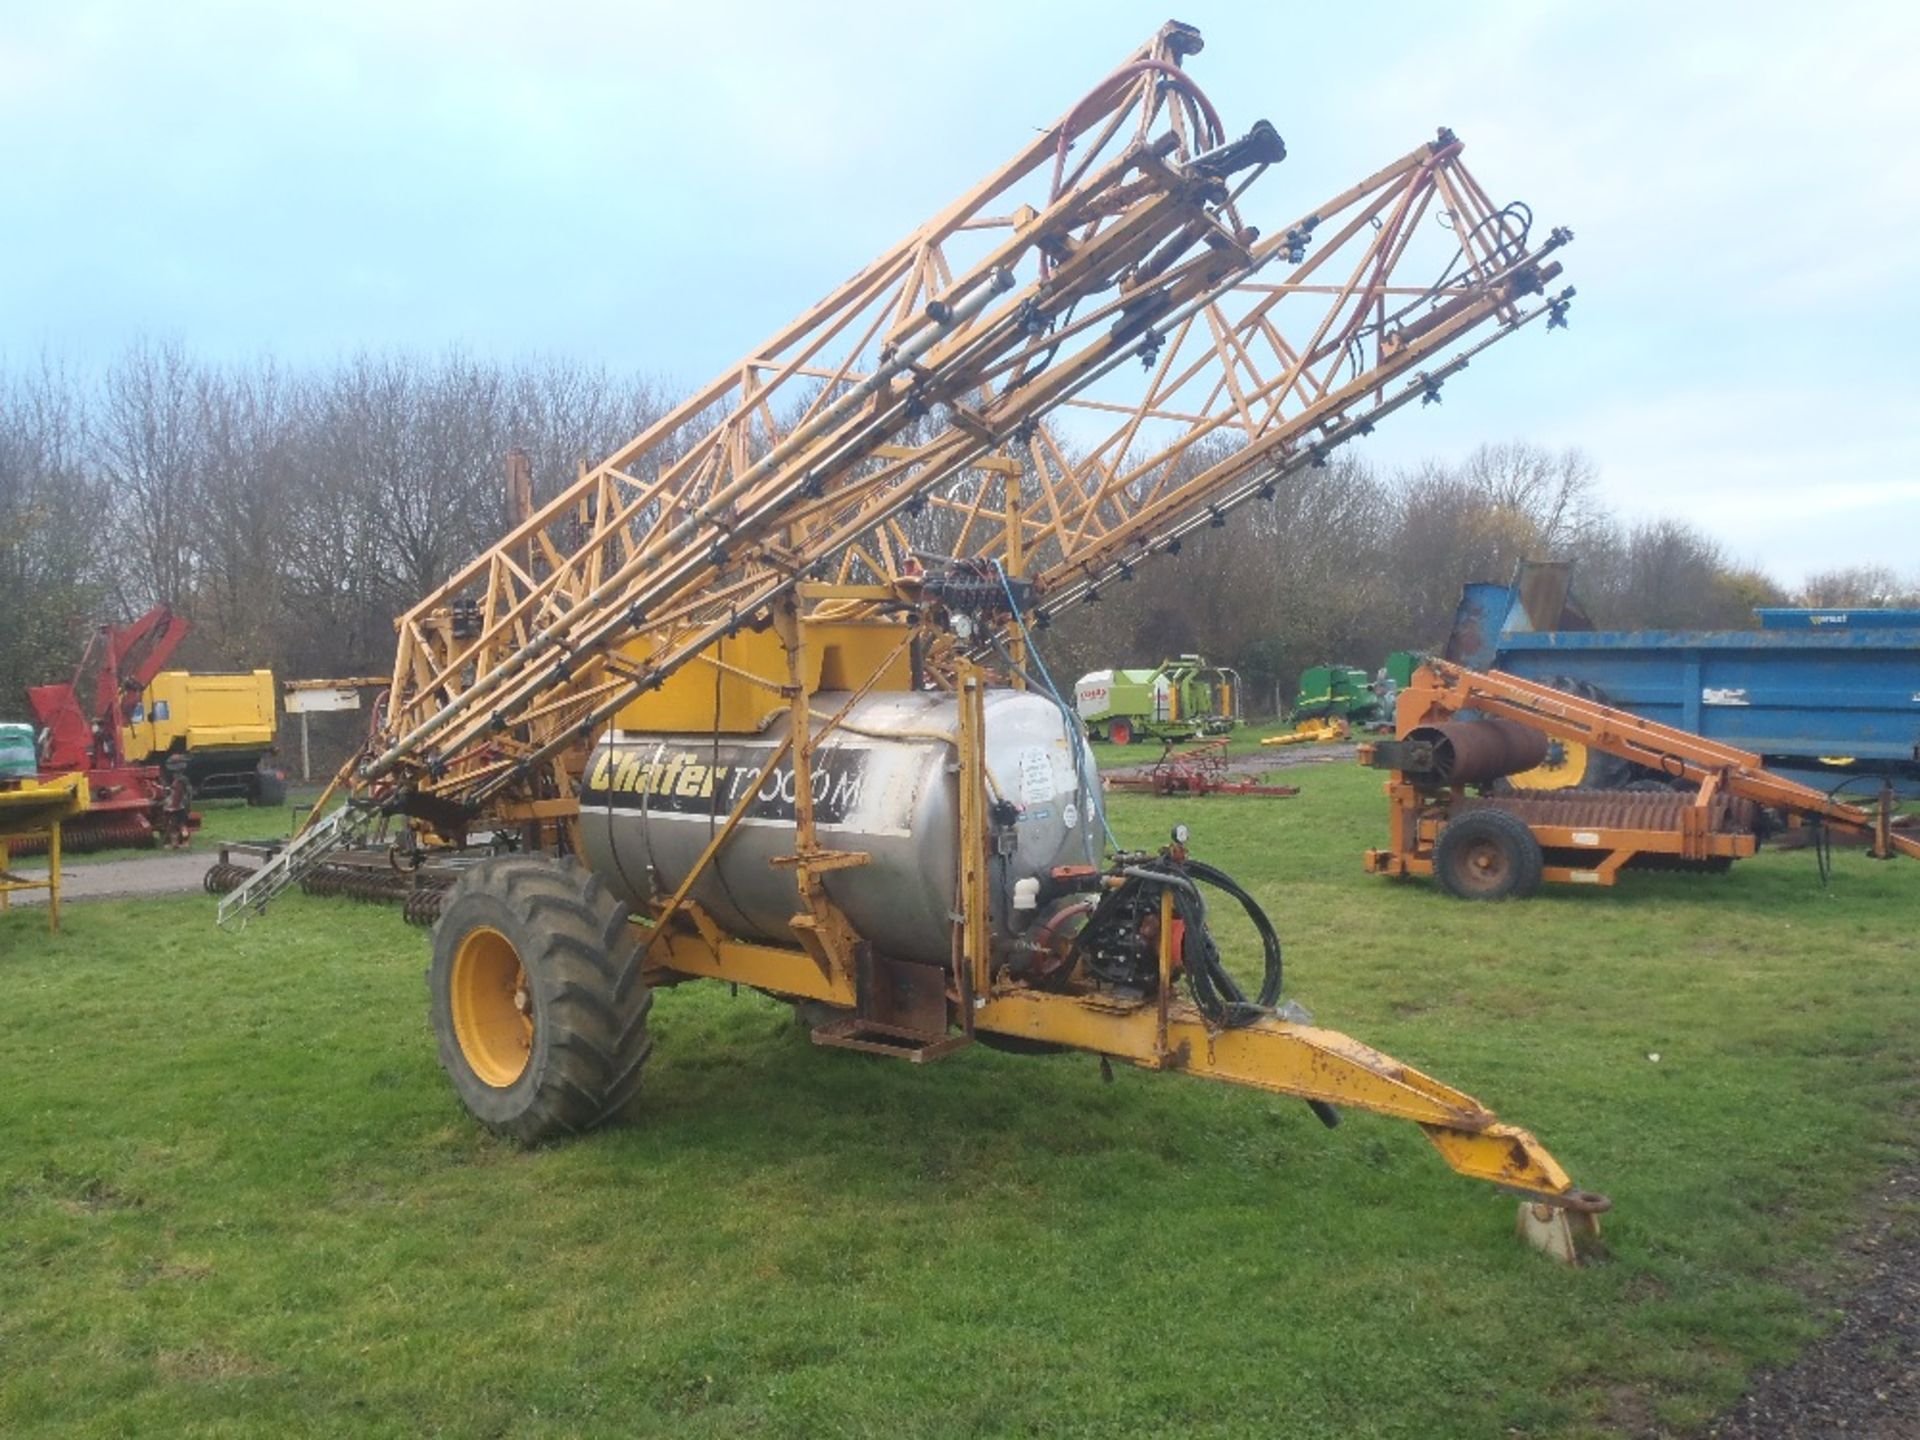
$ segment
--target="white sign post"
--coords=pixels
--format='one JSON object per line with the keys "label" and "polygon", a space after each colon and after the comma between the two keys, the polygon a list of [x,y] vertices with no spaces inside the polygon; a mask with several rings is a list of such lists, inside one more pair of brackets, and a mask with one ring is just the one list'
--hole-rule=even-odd
{"label": "white sign post", "polygon": [[360,706],[359,690],[349,687],[320,686],[312,688],[299,688],[290,684],[285,695],[285,708],[288,714],[296,714],[300,716],[302,782],[311,781],[309,721],[312,713],[359,710]]}

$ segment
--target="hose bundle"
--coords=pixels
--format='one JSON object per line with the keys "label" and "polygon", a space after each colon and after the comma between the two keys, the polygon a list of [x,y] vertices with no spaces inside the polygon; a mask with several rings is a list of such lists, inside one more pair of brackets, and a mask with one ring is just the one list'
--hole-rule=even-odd
{"label": "hose bundle", "polygon": [[[1283,985],[1283,949],[1273,924],[1251,895],[1225,872],[1203,862],[1162,858],[1122,868],[1121,873],[1137,884],[1165,886],[1173,896],[1174,909],[1183,926],[1181,961],[1195,1005],[1211,1024],[1227,1029],[1250,1024],[1274,1009]],[[1263,977],[1257,996],[1251,1000],[1226,967],[1208,925],[1206,901],[1197,881],[1206,883],[1238,901],[1261,938],[1263,953]],[[1102,917],[1097,913],[1087,928],[1096,930]]]}
{"label": "hose bundle", "polygon": [[1227,971],[1206,921],[1206,903],[1198,888],[1175,889],[1175,906],[1184,923],[1183,961],[1195,1004],[1212,1023],[1230,1027],[1247,1024],[1272,1011],[1279,999],[1283,978],[1282,948],[1278,935],[1269,918],[1250,894],[1222,870],[1190,859],[1184,867],[1189,875],[1220,890],[1239,902],[1261,939],[1263,954],[1263,977],[1257,997],[1250,1002],[1234,977]]}

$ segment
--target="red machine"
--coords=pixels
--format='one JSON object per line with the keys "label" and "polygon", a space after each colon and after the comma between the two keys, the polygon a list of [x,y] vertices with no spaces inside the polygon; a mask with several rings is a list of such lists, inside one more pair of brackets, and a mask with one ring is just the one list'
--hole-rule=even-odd
{"label": "red machine", "polygon": [[[89,811],[66,826],[66,847],[75,850],[154,843],[161,834],[169,780],[159,766],[127,763],[127,725],[146,688],[167,663],[190,629],[188,622],[160,604],[128,626],[100,625],[84,653],[71,682],[29,688],[28,698],[42,732],[40,766],[43,776],[85,772],[93,798]],[[92,707],[82,701],[90,671]],[[189,813],[187,827],[196,829],[200,817]]]}
{"label": "red machine", "polygon": [[1230,773],[1226,750],[1228,742],[1225,738],[1176,752],[1169,745],[1158,762],[1144,772],[1103,776],[1104,787],[1110,790],[1135,790],[1162,796],[1227,794],[1287,798],[1298,794],[1298,787],[1265,784],[1259,780]]}

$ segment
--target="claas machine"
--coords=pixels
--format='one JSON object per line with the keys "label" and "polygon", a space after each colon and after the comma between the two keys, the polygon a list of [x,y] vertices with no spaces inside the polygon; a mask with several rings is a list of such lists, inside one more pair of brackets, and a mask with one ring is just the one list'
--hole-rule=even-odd
{"label": "claas machine", "polygon": [[[391,688],[371,741],[300,836],[222,898],[221,920],[238,925],[304,874],[397,816],[438,845],[514,836],[522,852],[472,863],[448,896],[433,934],[429,1007],[441,1062],[466,1109],[484,1126],[529,1143],[587,1130],[625,1111],[644,1087],[654,993],[702,978],[750,987],[805,1008],[817,1044],[929,1064],[976,1043],[1025,1053],[1069,1050],[1302,1099],[1326,1120],[1351,1107],[1415,1122],[1457,1172],[1519,1194],[1531,1234],[1567,1257],[1594,1235],[1605,1199],[1577,1188],[1541,1143],[1457,1089],[1310,1020],[1284,996],[1280,938],[1247,889],[1211,865],[1183,830],[1154,846],[1111,842],[1079,718],[1046,673],[1039,640],[1050,619],[1159,558],[1451,379],[1484,347],[1564,310],[1568,293],[1547,295],[1566,232],[1536,237],[1523,207],[1494,205],[1446,131],[1290,217],[1254,218],[1285,147],[1266,122],[1230,129],[1188,70],[1201,36],[1171,23],[985,179],[566,489],[402,617]],[[1213,925],[1221,906],[1245,912],[1260,942],[1248,956],[1224,954]]]}
{"label": "claas machine", "polygon": [[1125,746],[1141,739],[1168,741],[1228,733],[1239,720],[1240,680],[1234,670],[1210,665],[1199,655],[1183,655],[1151,669],[1107,669],[1083,675],[1073,687],[1076,711],[1090,738]]}

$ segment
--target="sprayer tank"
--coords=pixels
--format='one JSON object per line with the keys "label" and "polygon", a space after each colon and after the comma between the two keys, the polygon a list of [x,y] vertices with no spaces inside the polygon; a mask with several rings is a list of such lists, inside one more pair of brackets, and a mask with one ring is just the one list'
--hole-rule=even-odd
{"label": "sprayer tank", "polygon": [[[754,792],[741,821],[690,895],[731,936],[794,944],[789,921],[799,907],[793,869],[771,863],[795,852],[795,775],[790,755],[758,778],[786,737],[789,719],[783,711],[763,732],[751,736],[610,731],[591,756],[582,787],[580,826],[588,864],[636,909],[674,893],[750,786]],[[818,840],[826,850],[866,852],[869,863],[825,872],[825,890],[861,936],[892,957],[944,965],[951,954],[958,885],[958,701],[950,695],[894,692],[867,697],[814,750],[811,788]],[[1014,885],[1060,866],[1099,863],[1101,823],[1099,787],[1083,743],[1053,701],[1023,691],[990,690],[984,700],[984,749],[992,820],[988,873],[995,926],[1003,933]],[[847,695],[822,692],[812,698],[817,727],[846,703]]]}

